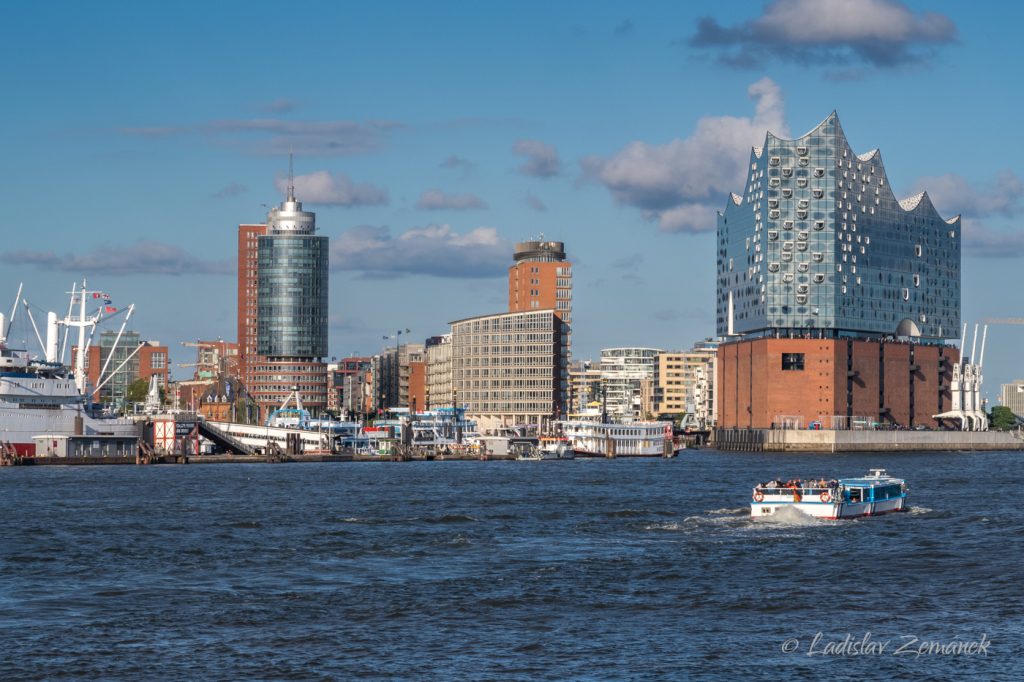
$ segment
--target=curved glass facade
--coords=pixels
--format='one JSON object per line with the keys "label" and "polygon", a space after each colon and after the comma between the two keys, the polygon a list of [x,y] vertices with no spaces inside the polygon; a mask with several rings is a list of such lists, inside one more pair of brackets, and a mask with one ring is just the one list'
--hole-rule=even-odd
{"label": "curved glass facade", "polygon": [[901,201],[894,197],[878,150],[857,156],[852,150],[834,112],[818,126],[799,139],[785,140],[768,133],[764,146],[751,153],[747,184],[741,195],[733,193],[724,213],[718,213],[718,333],[803,335],[811,331],[824,336],[913,336],[938,340],[959,337],[961,228],[959,216],[946,220],[939,215],[925,193]]}
{"label": "curved glass facade", "polygon": [[258,283],[257,346],[259,355],[269,357],[289,357],[322,358],[327,356],[328,297],[328,237],[309,234],[272,234],[259,237],[258,250]]}

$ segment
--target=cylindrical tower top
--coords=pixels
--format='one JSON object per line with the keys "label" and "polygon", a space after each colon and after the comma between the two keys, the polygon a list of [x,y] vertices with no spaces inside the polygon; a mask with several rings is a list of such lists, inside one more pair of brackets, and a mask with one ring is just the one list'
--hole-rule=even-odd
{"label": "cylindrical tower top", "polygon": [[566,258],[563,242],[551,241],[528,241],[515,244],[514,252],[514,258],[515,262],[534,261],[547,262],[564,261]]}
{"label": "cylindrical tower top", "polygon": [[269,211],[267,216],[268,234],[315,234],[315,213],[310,211],[303,211],[301,202],[290,196],[278,206]]}

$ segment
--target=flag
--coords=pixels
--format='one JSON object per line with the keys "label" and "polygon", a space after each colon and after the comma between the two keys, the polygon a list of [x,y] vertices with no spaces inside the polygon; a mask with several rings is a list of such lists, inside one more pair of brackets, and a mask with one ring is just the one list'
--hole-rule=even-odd
{"label": "flag", "polygon": [[116,313],[117,312],[117,308],[112,306],[105,306],[104,308],[104,312],[108,314]]}

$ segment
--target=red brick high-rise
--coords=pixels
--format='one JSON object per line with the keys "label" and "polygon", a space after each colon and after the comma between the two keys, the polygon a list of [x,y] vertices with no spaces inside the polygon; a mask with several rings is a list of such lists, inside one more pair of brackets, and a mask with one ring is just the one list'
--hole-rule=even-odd
{"label": "red brick high-rise", "polygon": [[258,253],[258,237],[267,234],[267,226],[263,224],[240,224],[238,229],[237,308],[238,374],[247,389],[254,384],[252,375],[257,359],[257,336],[256,331],[257,319]]}
{"label": "red brick high-rise", "polygon": [[516,244],[514,254],[515,264],[509,268],[509,312],[527,312],[535,310],[554,309],[558,318],[571,325],[572,297],[572,264],[567,261],[563,243],[552,241],[529,241]]}

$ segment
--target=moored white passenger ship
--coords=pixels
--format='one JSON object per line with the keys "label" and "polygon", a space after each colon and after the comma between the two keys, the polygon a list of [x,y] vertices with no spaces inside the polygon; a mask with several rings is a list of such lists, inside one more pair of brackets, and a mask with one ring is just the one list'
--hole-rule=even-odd
{"label": "moored white passenger ship", "polygon": [[[88,399],[96,389],[87,386],[84,362],[85,353],[77,354],[74,372],[60,361],[65,351],[59,351],[59,327],[77,328],[79,332],[78,348],[88,349],[84,330],[93,329],[108,313],[116,313],[117,309],[107,305],[109,297],[101,292],[87,291],[83,282],[81,288],[73,287],[68,315],[60,322],[54,312],[47,315],[45,344],[40,337],[43,359],[33,356],[27,349],[13,348],[7,343],[19,306],[23,305],[37,335],[38,331],[20,286],[10,317],[0,313],[0,447],[21,456],[34,456],[36,452],[36,438],[42,436],[101,435],[140,436],[140,427],[133,420],[109,418]],[[99,311],[86,315],[86,304],[99,301]],[[124,366],[111,368],[111,373],[100,372],[106,382]],[[126,324],[134,307],[129,305],[124,320]],[[76,317],[70,313],[77,304],[79,312]],[[117,339],[125,328],[123,323]]]}
{"label": "moored white passenger ship", "polygon": [[888,476],[884,469],[872,469],[868,476],[827,481],[801,481],[788,484],[777,481],[761,484],[754,488],[751,505],[751,517],[756,518],[769,517],[778,513],[785,508],[793,508],[812,517],[827,519],[840,519],[862,517],[907,510],[907,486],[905,480]]}
{"label": "moored white passenger ship", "polygon": [[603,457],[640,456],[662,457],[674,455],[672,422],[638,422],[621,424],[586,421],[561,421],[556,423],[560,431],[560,435],[568,441],[577,456]]}

